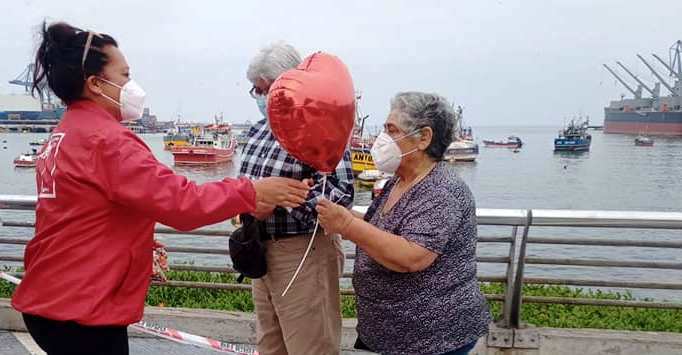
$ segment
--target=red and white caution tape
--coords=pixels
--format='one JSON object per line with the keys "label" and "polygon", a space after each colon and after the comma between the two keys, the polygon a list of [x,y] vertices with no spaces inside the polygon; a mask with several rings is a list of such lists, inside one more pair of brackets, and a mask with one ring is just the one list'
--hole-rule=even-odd
{"label": "red and white caution tape", "polygon": [[0,278],[5,280],[16,285],[18,285],[21,281],[21,280],[15,277],[4,272],[0,271]]}
{"label": "red and white caution tape", "polygon": [[249,350],[250,346],[239,344],[226,343],[216,340],[183,332],[178,330],[159,326],[148,322],[141,321],[130,326],[139,331],[179,343],[191,345],[207,349],[213,350],[217,352],[235,355],[258,355],[258,351]]}
{"label": "red and white caution tape", "polygon": [[[234,355],[258,355],[258,352],[250,349],[249,345],[226,343],[213,339],[184,332],[175,329],[163,327],[147,322],[141,321],[130,326],[139,331],[173,341],[177,343],[186,344],[212,350],[217,352]],[[0,270],[0,278],[16,285],[20,284],[21,280]]]}

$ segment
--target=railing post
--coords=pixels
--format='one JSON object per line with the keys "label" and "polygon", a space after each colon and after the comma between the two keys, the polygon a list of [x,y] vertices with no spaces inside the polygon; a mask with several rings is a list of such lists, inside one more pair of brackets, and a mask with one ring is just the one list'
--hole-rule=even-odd
{"label": "railing post", "polygon": [[510,318],[512,303],[514,280],[515,259],[516,251],[516,242],[518,231],[518,226],[512,226],[511,241],[509,248],[509,261],[506,272],[506,282],[504,294],[503,317],[502,328],[510,328]]}
{"label": "railing post", "polygon": [[520,328],[521,322],[521,316],[520,316],[522,301],[522,294],[524,271],[528,235],[530,227],[532,224],[532,210],[528,210],[527,213],[526,220],[522,236],[516,270],[515,279],[513,287],[513,293],[509,318],[510,316],[510,326],[516,329]]}

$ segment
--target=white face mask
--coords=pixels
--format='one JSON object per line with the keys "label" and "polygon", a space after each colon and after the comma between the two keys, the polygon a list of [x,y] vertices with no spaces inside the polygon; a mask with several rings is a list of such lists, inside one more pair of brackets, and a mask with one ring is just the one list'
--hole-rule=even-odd
{"label": "white face mask", "polygon": [[125,83],[122,87],[114,83],[103,78],[98,78],[105,82],[120,89],[120,103],[104,94],[101,95],[120,107],[121,117],[123,121],[128,121],[138,119],[142,117],[146,95],[145,91],[132,79]]}
{"label": "white face mask", "polygon": [[374,162],[378,170],[388,173],[394,173],[400,165],[402,157],[419,150],[416,148],[409,152],[403,154],[396,142],[404,138],[418,133],[420,131],[414,131],[394,140],[387,133],[383,132],[377,137],[370,151]]}

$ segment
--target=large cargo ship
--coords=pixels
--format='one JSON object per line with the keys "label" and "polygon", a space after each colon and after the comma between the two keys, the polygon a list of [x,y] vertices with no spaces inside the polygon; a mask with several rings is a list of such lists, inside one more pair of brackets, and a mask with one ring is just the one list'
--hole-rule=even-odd
{"label": "large cargo ship", "polygon": [[65,110],[63,106],[53,103],[52,95],[49,90],[45,90],[42,96],[38,97],[34,97],[30,94],[31,90],[34,65],[32,64],[27,66],[19,76],[13,80],[9,81],[10,84],[16,85],[24,87],[24,93],[20,94],[10,94],[0,95],[0,127],[11,132],[13,131],[20,132],[26,131],[35,132],[50,132],[57,125]]}
{"label": "large cargo ship", "polygon": [[10,94],[8,95],[0,95],[0,121],[36,120],[58,120],[63,112],[63,108],[41,104],[40,100],[29,95],[21,94]]}
{"label": "large cargo ship", "polygon": [[15,94],[17,95],[0,95],[0,129],[12,132],[51,132],[58,123],[64,112],[64,108],[51,105],[42,104],[40,100],[36,99],[29,95]]}
{"label": "large cargo ship", "polygon": [[[611,101],[609,106],[605,108],[604,133],[640,134],[674,136],[682,136],[682,65],[681,61],[682,41],[678,40],[670,49],[668,62],[664,61],[659,55],[651,54],[666,70],[670,79],[665,78],[657,72],[655,68],[638,53],[637,57],[645,65],[658,80],[651,88],[620,62],[617,62],[618,66],[626,72],[637,83],[636,90],[624,80],[613,70],[604,63],[604,67],[634,96],[626,99],[623,95],[620,100]],[[661,85],[667,90],[667,95],[661,95]],[[643,97],[643,89],[647,92],[649,97]]]}

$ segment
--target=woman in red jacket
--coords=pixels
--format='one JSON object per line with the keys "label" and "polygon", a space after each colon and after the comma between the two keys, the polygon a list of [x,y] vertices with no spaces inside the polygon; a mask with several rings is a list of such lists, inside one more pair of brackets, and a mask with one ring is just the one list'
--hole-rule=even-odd
{"label": "woman in red jacket", "polygon": [[222,221],[240,213],[268,211],[276,206],[297,207],[306,197],[309,187],[303,182],[282,178],[268,178],[253,182],[247,179],[232,179],[197,185],[158,162],[143,141],[123,125],[120,121],[140,118],[143,108],[144,92],[130,77],[129,67],[115,40],[107,35],[80,30],[64,23],[56,23],[49,26],[43,25],[42,42],[36,54],[34,89],[43,94],[46,84],[67,106],[67,111],[39,155],[36,170],[38,196],[35,237],[28,244],[25,253],[25,277],[13,296],[12,305],[23,314],[27,328],[40,347],[50,354],[129,354],[126,326],[141,319],[152,268],[153,229],[156,221],[183,231]]}

